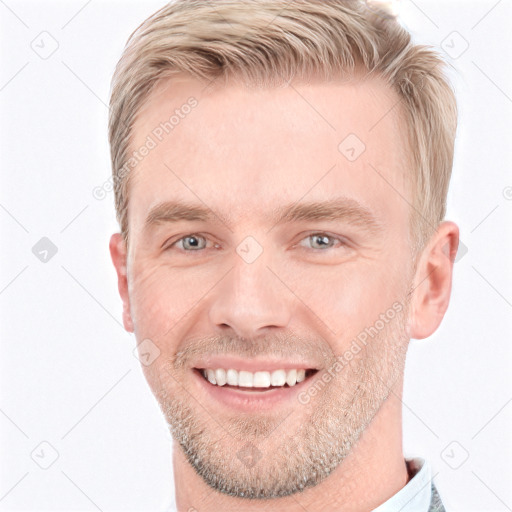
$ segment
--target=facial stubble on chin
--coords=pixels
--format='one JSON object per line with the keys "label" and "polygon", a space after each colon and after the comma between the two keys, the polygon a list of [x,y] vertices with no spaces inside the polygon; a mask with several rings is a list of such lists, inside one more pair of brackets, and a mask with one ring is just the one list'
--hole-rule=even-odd
{"label": "facial stubble on chin", "polygon": [[[237,414],[221,417],[178,384],[175,377],[165,378],[165,370],[160,377],[161,387],[155,394],[174,440],[181,448],[186,458],[197,474],[211,487],[217,491],[232,496],[250,499],[268,499],[288,496],[318,484],[330,475],[345,459],[388,397],[392,388],[403,373],[408,342],[406,331],[408,304],[404,304],[402,310],[373,338],[365,344],[360,344],[361,349],[349,362],[345,361],[343,367],[328,383],[323,385],[317,395],[306,406],[298,402],[292,412],[271,411],[267,414]],[[245,449],[254,452],[256,463],[248,466],[240,455]],[[333,355],[331,365],[340,358]]]}

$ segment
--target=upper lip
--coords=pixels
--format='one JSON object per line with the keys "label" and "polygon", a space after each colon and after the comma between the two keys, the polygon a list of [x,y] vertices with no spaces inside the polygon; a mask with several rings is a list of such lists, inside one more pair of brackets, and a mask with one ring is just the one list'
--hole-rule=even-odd
{"label": "upper lip", "polygon": [[211,369],[220,369],[218,368],[228,369],[243,370],[251,372],[260,371],[272,371],[282,369],[286,370],[295,369],[319,369],[318,365],[298,360],[281,360],[259,359],[245,359],[235,356],[220,355],[216,356],[206,356],[194,362],[193,367],[200,369],[208,368]]}

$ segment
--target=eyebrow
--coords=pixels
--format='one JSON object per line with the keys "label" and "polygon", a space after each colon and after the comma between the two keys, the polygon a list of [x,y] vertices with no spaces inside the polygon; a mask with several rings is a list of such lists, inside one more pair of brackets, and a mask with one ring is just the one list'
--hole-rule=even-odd
{"label": "eyebrow", "polygon": [[[370,210],[352,198],[339,197],[333,199],[321,201],[294,203],[275,208],[267,219],[273,226],[302,221],[344,221],[369,231],[375,234],[382,230],[382,224]],[[148,213],[145,223],[145,229],[149,229],[153,226],[164,223],[173,223],[183,221],[209,221],[226,224],[230,228],[230,221],[217,214],[211,209],[205,206],[178,201],[167,201],[156,205]]]}

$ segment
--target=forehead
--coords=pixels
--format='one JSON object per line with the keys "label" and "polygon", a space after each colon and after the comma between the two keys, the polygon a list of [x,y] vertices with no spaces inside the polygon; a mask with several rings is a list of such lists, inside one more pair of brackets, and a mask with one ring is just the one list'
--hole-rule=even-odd
{"label": "forehead", "polygon": [[268,209],[306,197],[310,202],[340,195],[355,199],[381,216],[402,214],[407,210],[409,193],[405,162],[407,151],[400,113],[399,99],[387,85],[377,79],[347,83],[333,82],[293,83],[277,88],[249,88],[237,83],[208,86],[191,78],[182,77],[161,83],[153,91],[138,115],[132,135],[131,151],[137,151],[137,163],[130,180],[128,211],[129,224],[142,223],[150,208],[166,200],[183,200],[205,205],[234,219],[265,217]]}

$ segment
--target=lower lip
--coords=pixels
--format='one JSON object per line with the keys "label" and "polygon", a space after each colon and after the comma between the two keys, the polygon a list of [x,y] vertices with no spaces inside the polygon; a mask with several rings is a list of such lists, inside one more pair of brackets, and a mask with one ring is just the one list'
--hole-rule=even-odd
{"label": "lower lip", "polygon": [[297,395],[318,375],[319,371],[307,377],[305,380],[290,387],[286,387],[274,388],[266,390],[254,390],[251,388],[237,388],[215,385],[206,380],[198,369],[194,369],[193,374],[199,385],[208,395],[218,402],[230,408],[245,412],[249,412],[268,411],[278,406],[283,407],[286,403],[297,399]]}

